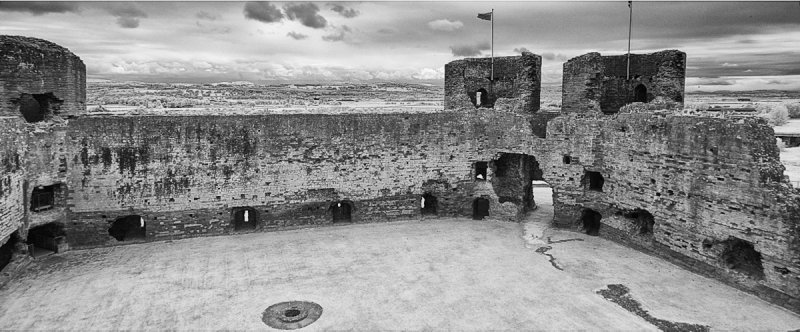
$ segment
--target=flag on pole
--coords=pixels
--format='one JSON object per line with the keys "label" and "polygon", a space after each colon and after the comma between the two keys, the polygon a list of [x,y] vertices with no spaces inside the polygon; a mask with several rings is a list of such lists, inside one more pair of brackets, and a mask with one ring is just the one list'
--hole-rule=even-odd
{"label": "flag on pole", "polygon": [[494,68],[493,63],[494,65],[493,57],[494,51],[493,53],[494,35],[493,29],[494,27],[493,12],[494,12],[493,8],[491,12],[483,13],[479,13],[477,16],[479,19],[491,21],[491,68],[490,81],[494,82],[493,76]]}

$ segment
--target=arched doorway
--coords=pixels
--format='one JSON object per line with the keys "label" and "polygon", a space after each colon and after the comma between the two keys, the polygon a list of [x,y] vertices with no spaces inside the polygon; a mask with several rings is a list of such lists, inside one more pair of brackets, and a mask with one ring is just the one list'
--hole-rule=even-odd
{"label": "arched doorway", "polygon": [[59,252],[59,246],[64,242],[64,238],[66,234],[63,223],[54,222],[32,228],[28,231],[27,242],[30,246],[32,256],[36,257]]}
{"label": "arched doorway", "polygon": [[233,209],[233,218],[234,230],[239,230],[256,229],[258,221],[258,214],[257,210],[251,207],[238,207]]}
{"label": "arched doorway", "polygon": [[347,223],[352,222],[352,208],[351,203],[345,201],[341,201],[332,204],[331,207],[332,215],[334,223]]}
{"label": "arched doorway", "polygon": [[591,209],[584,209],[582,213],[581,219],[584,230],[586,234],[595,236],[599,235],[599,231],[601,226],[602,215],[598,212]]}
{"label": "arched doorway", "polygon": [[647,103],[647,89],[644,84],[638,84],[634,89],[634,101],[637,102]]}
{"label": "arched doorway", "polygon": [[146,225],[143,217],[136,215],[130,215],[118,218],[113,221],[108,233],[118,241],[128,241],[138,239],[146,239]]}
{"label": "arched doorway", "polygon": [[489,216],[490,204],[489,200],[485,198],[476,198],[473,202],[473,220],[481,220]]}
{"label": "arched doorway", "polygon": [[429,193],[425,193],[421,199],[421,215],[437,215],[437,208],[438,202],[436,197]]}

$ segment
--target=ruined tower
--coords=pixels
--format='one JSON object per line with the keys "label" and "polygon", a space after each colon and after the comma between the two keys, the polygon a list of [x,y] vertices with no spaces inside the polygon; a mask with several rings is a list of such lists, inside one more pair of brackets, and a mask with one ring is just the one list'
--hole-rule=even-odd
{"label": "ruined tower", "polygon": [[684,99],[686,60],[686,53],[675,50],[667,50],[649,54],[630,54],[630,77],[627,76],[627,55],[603,56],[595,52],[585,54],[571,59],[564,64],[562,94],[562,112],[574,113],[601,112],[605,114],[617,113],[620,107],[633,102],[647,103],[659,97],[676,102],[682,103]]}
{"label": "ruined tower", "polygon": [[24,117],[27,122],[38,122],[48,120],[55,116],[67,117],[78,115],[85,111],[86,89],[86,69],[81,59],[65,48],[45,40],[19,36],[0,36],[0,115],[15,115]]}
{"label": "ruined tower", "polygon": [[490,58],[471,58],[453,61],[445,65],[445,109],[469,108],[488,108],[507,109],[520,114],[531,114],[537,112],[540,106],[541,64],[541,56],[525,52],[519,56],[498,57],[494,58],[494,81],[490,80],[492,67]]}

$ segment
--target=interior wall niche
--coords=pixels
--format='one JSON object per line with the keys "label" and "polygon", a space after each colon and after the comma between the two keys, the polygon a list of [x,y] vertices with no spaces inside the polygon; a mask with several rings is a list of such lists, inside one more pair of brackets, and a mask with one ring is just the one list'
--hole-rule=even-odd
{"label": "interior wall niche", "polygon": [[584,185],[586,190],[602,192],[603,190],[604,182],[605,182],[604,178],[600,172],[590,171],[585,171],[584,177],[583,177],[582,181]]}
{"label": "interior wall niche", "polygon": [[762,256],[754,247],[752,243],[735,237],[732,237],[720,243],[724,247],[720,256],[721,262],[729,269],[737,271],[755,279],[763,279],[764,275],[762,260]]}
{"label": "interior wall niche", "polygon": [[492,186],[494,191],[498,198],[499,203],[511,202],[521,207],[524,212],[535,209],[536,205],[534,201],[533,192],[533,181],[543,181],[543,172],[536,158],[532,155],[512,153],[500,153],[497,159],[492,161],[490,165],[493,171]]}
{"label": "interior wall niche", "polygon": [[482,198],[476,198],[473,202],[473,220],[481,220],[489,216],[490,207],[490,203],[488,199],[480,197]]}
{"label": "interior wall niche", "polygon": [[636,234],[643,235],[652,235],[655,221],[653,215],[649,211],[642,209],[636,209],[623,211],[620,213],[634,225],[634,229]]}
{"label": "interior wall niche", "polygon": [[0,270],[10,263],[16,248],[16,245],[19,241],[19,237],[18,232],[14,231],[16,232],[12,233],[7,242],[0,246]]}
{"label": "interior wall niche", "polygon": [[144,218],[138,215],[130,215],[118,218],[113,221],[108,233],[118,241],[127,241],[146,238],[146,224]]}
{"label": "interior wall niche", "polygon": [[352,222],[352,209],[353,211],[352,203],[347,201],[340,201],[332,204],[330,208],[332,215],[333,223],[348,223]]}
{"label": "interior wall niche", "polygon": [[234,230],[249,230],[256,229],[259,219],[258,211],[251,207],[234,207],[232,211]]}
{"label": "interior wall niche", "polygon": [[46,211],[55,208],[62,207],[65,199],[64,195],[66,191],[64,184],[53,184],[55,185],[43,186],[38,186],[34,187],[31,195],[30,206],[30,210],[33,212],[37,212]]}
{"label": "interior wall niche", "polygon": [[598,212],[594,210],[590,209],[584,209],[581,216],[581,220],[583,229],[586,234],[590,235],[595,236],[599,235],[599,231],[601,226],[602,215]]}
{"label": "interior wall niche", "polygon": [[421,215],[437,215],[437,211],[438,203],[437,197],[429,193],[425,193],[421,199]]}
{"label": "interior wall niche", "polygon": [[56,222],[50,223],[32,228],[28,232],[28,236],[26,241],[28,244],[33,246],[33,255],[37,257],[37,251],[49,251],[57,253],[59,252],[59,246],[63,244],[66,233],[64,229],[64,224]]}
{"label": "interior wall niche", "polygon": [[34,94],[22,93],[17,101],[19,106],[19,110],[25,120],[30,123],[38,122],[47,120],[59,111],[63,100],[57,99],[52,92],[41,94]]}

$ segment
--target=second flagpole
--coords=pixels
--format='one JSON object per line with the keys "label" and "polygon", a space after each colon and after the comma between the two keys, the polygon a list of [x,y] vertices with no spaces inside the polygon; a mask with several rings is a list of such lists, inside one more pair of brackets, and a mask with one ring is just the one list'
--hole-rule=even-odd
{"label": "second flagpole", "polygon": [[494,66],[493,55],[494,35],[494,23],[495,19],[494,14],[494,9],[492,9],[491,20],[491,68],[490,81],[493,82],[493,72]]}

